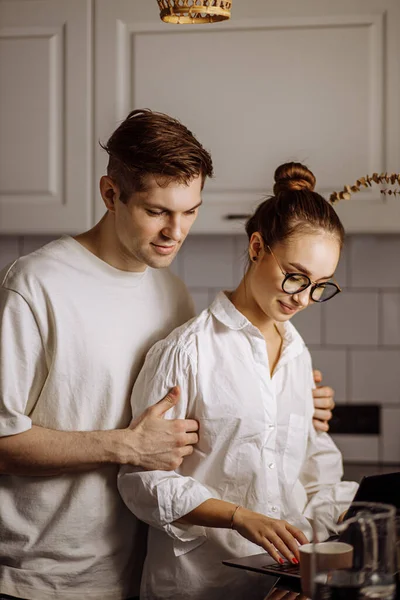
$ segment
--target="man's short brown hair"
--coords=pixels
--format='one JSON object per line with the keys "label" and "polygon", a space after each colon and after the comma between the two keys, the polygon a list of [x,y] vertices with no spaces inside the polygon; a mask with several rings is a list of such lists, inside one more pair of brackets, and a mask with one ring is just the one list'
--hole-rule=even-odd
{"label": "man's short brown hair", "polygon": [[212,159],[210,155],[187,128],[177,120],[165,114],[145,109],[139,109],[131,112],[113,133],[106,144],[101,146],[109,155],[107,174],[116,182],[119,187],[121,201],[126,203],[135,191],[143,191],[145,187],[145,179],[147,175],[155,176],[160,186],[166,186],[173,181],[188,185],[192,179],[200,175],[202,179],[202,186],[207,176],[211,177],[213,173]]}

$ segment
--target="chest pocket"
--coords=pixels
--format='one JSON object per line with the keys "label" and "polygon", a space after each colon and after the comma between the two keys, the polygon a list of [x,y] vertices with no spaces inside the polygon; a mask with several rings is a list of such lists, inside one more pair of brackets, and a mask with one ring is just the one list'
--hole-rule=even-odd
{"label": "chest pocket", "polygon": [[307,440],[307,430],[305,416],[292,413],[290,416],[288,430],[286,447],[285,447],[283,459],[283,468],[286,480],[288,484],[294,484],[297,479],[298,479],[301,467],[305,457]]}

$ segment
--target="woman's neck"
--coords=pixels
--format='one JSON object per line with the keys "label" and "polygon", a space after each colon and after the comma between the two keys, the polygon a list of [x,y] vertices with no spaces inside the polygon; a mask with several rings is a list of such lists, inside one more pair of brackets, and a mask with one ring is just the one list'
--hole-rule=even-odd
{"label": "woman's neck", "polygon": [[265,314],[251,296],[247,288],[246,290],[245,278],[243,278],[238,287],[230,295],[229,299],[234,305],[254,326],[258,328],[266,340],[276,337],[277,333],[276,322]]}

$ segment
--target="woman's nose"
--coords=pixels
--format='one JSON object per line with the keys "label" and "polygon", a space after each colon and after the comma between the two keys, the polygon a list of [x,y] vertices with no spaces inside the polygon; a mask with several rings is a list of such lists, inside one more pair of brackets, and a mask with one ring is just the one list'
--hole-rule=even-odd
{"label": "woman's nose", "polygon": [[311,291],[311,287],[309,287],[304,290],[303,291],[293,295],[293,298],[296,303],[304,308],[305,307],[307,307],[312,300],[310,295]]}

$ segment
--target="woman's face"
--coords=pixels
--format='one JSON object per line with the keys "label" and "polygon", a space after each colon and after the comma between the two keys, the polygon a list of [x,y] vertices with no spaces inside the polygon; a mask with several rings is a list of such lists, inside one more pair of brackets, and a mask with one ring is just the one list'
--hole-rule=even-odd
{"label": "woman's face", "polygon": [[[253,306],[260,315],[279,322],[287,321],[297,313],[313,303],[310,296],[311,286],[299,293],[290,295],[281,290],[284,277],[282,270],[286,273],[300,273],[308,276],[313,283],[320,283],[329,281],[334,274],[340,255],[340,245],[338,239],[329,234],[316,232],[310,233],[296,234],[286,241],[272,246],[273,254],[264,248],[264,243],[259,233],[253,234],[249,247],[251,266],[247,276],[246,287],[250,293]],[[256,261],[251,260],[256,256]]]}

